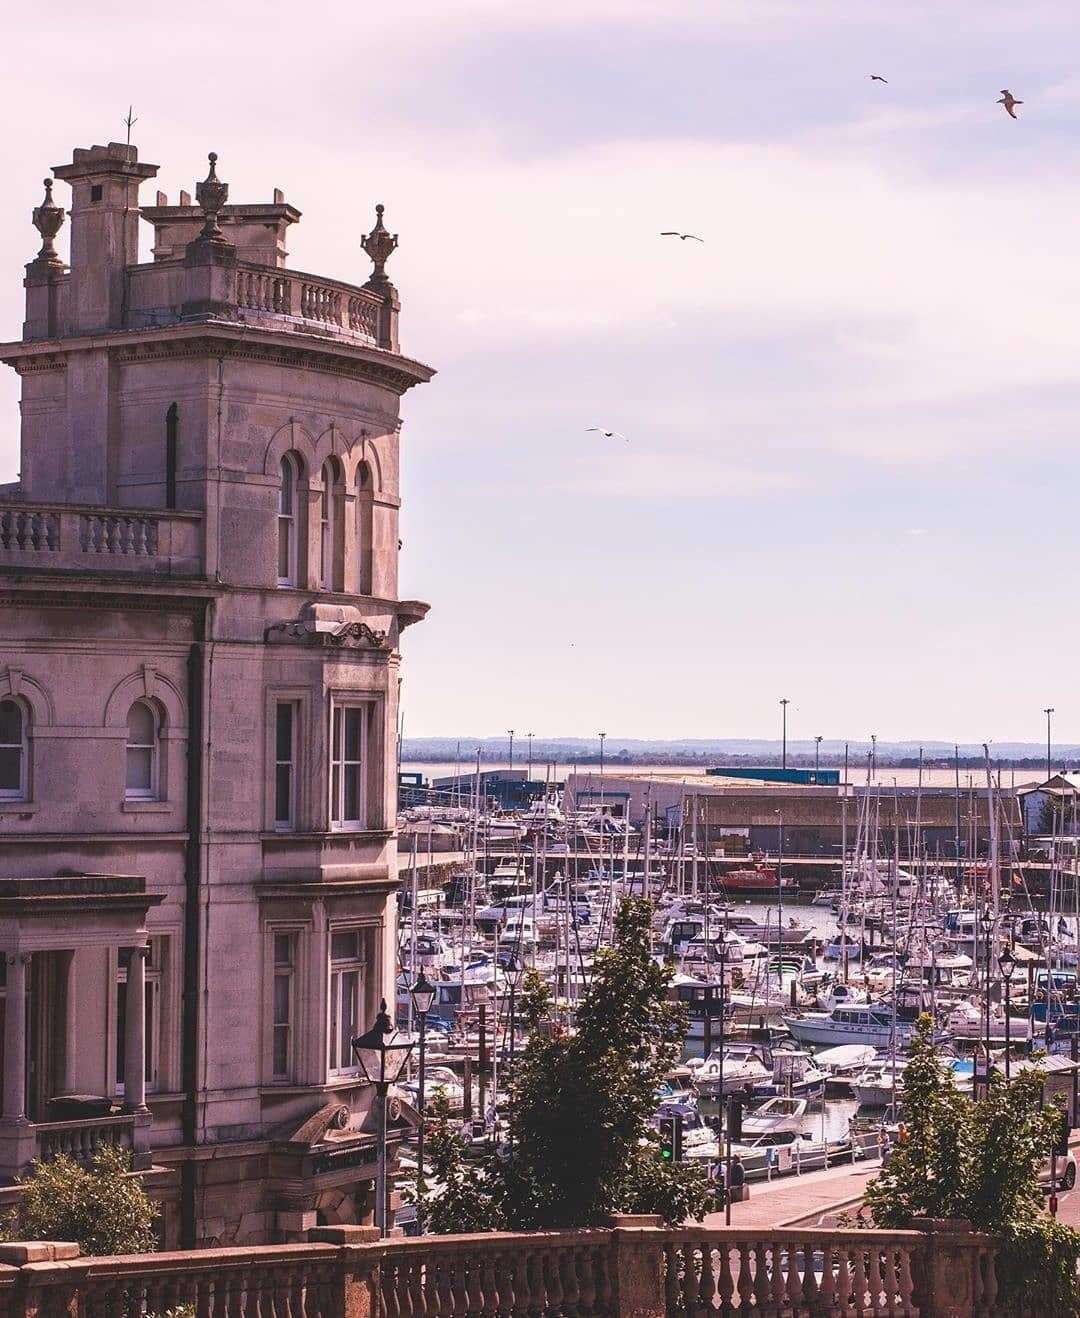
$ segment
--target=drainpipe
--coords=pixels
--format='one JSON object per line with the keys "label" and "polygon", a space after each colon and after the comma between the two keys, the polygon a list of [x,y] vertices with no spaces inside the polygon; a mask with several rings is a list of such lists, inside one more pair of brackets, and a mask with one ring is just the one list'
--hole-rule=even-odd
{"label": "drainpipe", "polygon": [[[202,759],[205,736],[203,700],[204,643],[206,632],[206,611],[206,605],[198,624],[198,641],[190,646],[187,661],[188,740],[187,771],[187,839],[185,851],[185,880],[182,1011],[182,1142],[185,1150],[193,1151],[196,1141],[197,1105],[197,1061],[199,1022],[200,898],[202,882]],[[194,1249],[196,1236],[196,1164],[190,1153],[181,1162],[181,1215],[180,1248]]]}

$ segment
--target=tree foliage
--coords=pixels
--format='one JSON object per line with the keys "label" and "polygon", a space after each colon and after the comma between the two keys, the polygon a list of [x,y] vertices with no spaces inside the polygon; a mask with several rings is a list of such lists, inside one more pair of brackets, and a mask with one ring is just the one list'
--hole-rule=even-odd
{"label": "tree foliage", "polygon": [[903,1110],[907,1138],[897,1142],[886,1166],[867,1188],[866,1203],[879,1227],[906,1228],[915,1217],[967,1218],[976,1230],[993,1233],[1002,1240],[997,1272],[1002,1286],[1001,1314],[1075,1315],[1080,1309],[1080,1292],[1076,1280],[1076,1265],[1080,1252],[1080,1234],[1044,1215],[1039,1175],[1060,1125],[1060,1108],[1042,1106],[1043,1072],[1027,1069],[1007,1084],[994,1073],[985,1098],[975,1101],[956,1090],[934,1048],[930,1017],[920,1019],[904,1077]]}
{"label": "tree foliage", "polygon": [[592,977],[579,1008],[574,1032],[563,1030],[555,1020],[546,990],[538,977],[530,977],[523,994],[523,1014],[530,1040],[518,1059],[510,1090],[508,1147],[471,1165],[445,1117],[437,1119],[431,1139],[433,1179],[442,1183],[437,1197],[422,1191],[420,1210],[431,1231],[470,1230],[483,1226],[526,1230],[597,1225],[616,1212],[658,1213],[671,1223],[702,1217],[713,1205],[707,1180],[699,1167],[664,1164],[650,1123],[662,1078],[678,1060],[687,1022],[683,1008],[667,999],[671,970],[654,962],[650,953],[651,904],[632,899],[617,912],[612,946],[595,953]]}
{"label": "tree foliage", "polygon": [[158,1212],[137,1176],[131,1175],[131,1155],[110,1145],[99,1149],[87,1167],[63,1154],[47,1162],[35,1161],[29,1174],[21,1181],[22,1195],[17,1208],[4,1225],[3,1233],[8,1239],[74,1241],[85,1255],[151,1253],[158,1247],[155,1226]]}

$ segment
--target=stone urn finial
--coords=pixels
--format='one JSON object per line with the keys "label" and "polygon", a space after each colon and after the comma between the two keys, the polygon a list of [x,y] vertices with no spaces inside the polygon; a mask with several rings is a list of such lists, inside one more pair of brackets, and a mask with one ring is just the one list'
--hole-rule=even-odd
{"label": "stone urn finial", "polygon": [[45,197],[41,204],[33,209],[32,222],[42,237],[43,243],[36,259],[48,265],[61,266],[62,262],[53,242],[64,222],[64,211],[62,207],[54,203],[52,196],[53,179],[47,177],[44,181]]}
{"label": "stone urn finial", "polygon": [[199,236],[199,240],[225,244],[228,240],[218,224],[218,215],[228,199],[228,184],[221,182],[216,175],[217,152],[210,152],[208,156],[210,166],[207,178],[196,185],[196,198],[205,215],[205,221]]}
{"label": "stone urn finial", "polygon": [[380,203],[376,207],[376,223],[371,232],[362,237],[362,247],[373,262],[374,268],[369,284],[374,285],[386,285],[388,281],[385,271],[386,262],[398,245],[398,235],[389,233],[383,222],[384,206]]}

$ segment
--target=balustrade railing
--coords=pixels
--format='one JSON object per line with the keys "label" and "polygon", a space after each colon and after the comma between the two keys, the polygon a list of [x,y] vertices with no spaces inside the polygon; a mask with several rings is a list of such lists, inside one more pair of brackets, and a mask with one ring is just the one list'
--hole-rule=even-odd
{"label": "balustrade railing", "polygon": [[81,1120],[35,1123],[34,1127],[38,1146],[38,1157],[45,1162],[63,1153],[81,1163],[89,1162],[101,1147],[110,1146],[131,1150],[134,1146],[134,1120],[129,1114]]}
{"label": "balustrade railing", "polygon": [[47,510],[9,508],[0,510],[0,548],[12,551],[52,552],[58,549],[60,544],[60,521],[57,513]]}
{"label": "balustrade railing", "polygon": [[0,505],[0,566],[31,569],[116,571],[184,575],[199,574],[202,563],[201,514],[181,512],[147,512],[111,509],[90,509],[61,505],[11,505]]}
{"label": "balustrade railing", "polygon": [[18,1257],[19,1246],[0,1246],[0,1314],[7,1318],[49,1318],[77,1314],[82,1318],[133,1318],[190,1306],[195,1318],[351,1318],[362,1313],[377,1318],[632,1318],[697,1318],[746,1315],[769,1318],[993,1318],[996,1299],[992,1239],[962,1231],[934,1233],[782,1229],[774,1232],[700,1228],[630,1227],[611,1230],[374,1240],[359,1228],[322,1228],[306,1244],[35,1262]]}
{"label": "balustrade railing", "polygon": [[665,1289],[667,1318],[695,1318],[715,1314],[755,1314],[765,1318],[826,1314],[856,1318],[867,1313],[889,1318],[915,1318],[919,1314],[913,1271],[913,1256],[924,1241],[915,1233],[904,1233],[906,1240],[889,1233],[858,1231],[845,1234],[790,1230],[756,1235],[691,1231],[676,1236],[665,1243]]}

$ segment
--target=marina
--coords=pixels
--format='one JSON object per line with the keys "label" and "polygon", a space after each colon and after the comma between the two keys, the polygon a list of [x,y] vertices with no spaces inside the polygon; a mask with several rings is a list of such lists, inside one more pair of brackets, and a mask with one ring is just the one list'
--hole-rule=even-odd
{"label": "marina", "polygon": [[[647,812],[639,824],[614,809],[601,787],[595,805],[576,809],[548,767],[526,810],[502,809],[487,793],[479,769],[455,780],[453,803],[406,806],[401,823],[414,840],[403,862],[397,1011],[403,1028],[416,1026],[409,989],[422,969],[435,988],[427,1019],[426,1094],[441,1093],[474,1142],[500,1140],[515,1054],[526,1041],[515,1006],[529,976],[543,982],[563,1026],[570,1030],[598,949],[607,945],[618,903],[631,896],[652,902],[653,957],[670,967],[669,997],[687,1011],[682,1061],[657,1096],[656,1129],[678,1128],[678,1157],[702,1162],[723,1181],[735,1156],[751,1181],[880,1157],[902,1131],[905,1057],[920,1015],[929,1015],[938,1051],[958,1092],[972,1094],[985,1087],[986,1066],[1009,1072],[1036,1051],[1055,1056],[1057,1082],[1076,1111],[1078,1006],[1076,976],[1080,937],[1075,841],[1053,840],[1047,883],[1034,892],[1002,858],[1018,854],[1007,841],[1015,814],[1005,789],[989,774],[986,855],[934,857],[914,834],[900,847],[896,820],[881,828],[881,790],[852,799],[836,881],[811,885],[783,851],[744,853],[733,867],[709,834],[706,804],[686,793],[675,819]],[[462,851],[424,853],[425,830],[452,829]],[[414,1080],[409,1099],[424,1102]]]}

